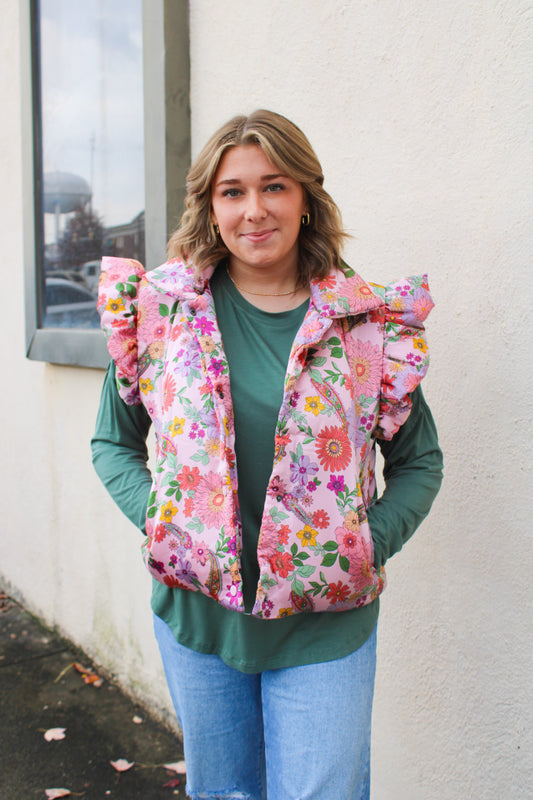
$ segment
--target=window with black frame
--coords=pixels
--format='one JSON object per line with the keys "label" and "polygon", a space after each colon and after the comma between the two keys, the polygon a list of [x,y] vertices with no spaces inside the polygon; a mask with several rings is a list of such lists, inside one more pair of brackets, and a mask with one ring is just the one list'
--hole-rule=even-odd
{"label": "window with black frame", "polygon": [[34,75],[38,83],[38,115],[36,157],[36,186],[41,188],[36,199],[36,243],[38,318],[40,328],[90,329],[100,326],[96,306],[100,258],[105,255],[135,258],[145,263],[145,213],[143,103],[143,33],[142,0],[70,0],[41,0],[34,5]]}

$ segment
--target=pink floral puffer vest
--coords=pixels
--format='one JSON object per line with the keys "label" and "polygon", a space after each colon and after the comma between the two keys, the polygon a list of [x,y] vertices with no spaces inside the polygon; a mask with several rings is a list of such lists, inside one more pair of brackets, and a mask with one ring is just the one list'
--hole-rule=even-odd
{"label": "pink floral puffer vest", "polygon": [[[277,423],[274,461],[266,495],[257,553],[260,571],[253,616],[275,618],[299,612],[345,610],[372,602],[384,588],[385,573],[373,566],[373,544],[365,510],[375,496],[375,437],[390,439],[411,413],[409,395],[425,375],[429,361],[422,323],[433,306],[425,276],[408,278],[386,287],[370,286],[352,271],[332,270],[327,278],[312,281],[310,306],[293,344],[286,373],[284,395]],[[126,404],[144,404],[154,424],[157,448],[143,554],[149,573],[168,586],[203,592],[228,608],[244,612],[240,572],[241,528],[237,494],[237,476],[230,378],[209,284],[212,268],[196,278],[192,268],[174,260],[146,274],[140,263],[125,259],[103,258],[98,306],[116,370],[118,390]]]}

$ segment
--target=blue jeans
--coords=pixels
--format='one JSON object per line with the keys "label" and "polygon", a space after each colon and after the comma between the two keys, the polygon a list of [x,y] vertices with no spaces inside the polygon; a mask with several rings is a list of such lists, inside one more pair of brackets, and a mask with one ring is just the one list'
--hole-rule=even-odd
{"label": "blue jeans", "polygon": [[265,671],[258,674],[245,674],[225,664],[218,656],[201,654],[179,644],[167,624],[155,615],[154,625],[171,696],[183,734],[187,777],[187,791],[194,800],[322,800],[368,800],[370,793],[370,733],[376,657],[376,628],[362,647],[344,658],[322,663]]}

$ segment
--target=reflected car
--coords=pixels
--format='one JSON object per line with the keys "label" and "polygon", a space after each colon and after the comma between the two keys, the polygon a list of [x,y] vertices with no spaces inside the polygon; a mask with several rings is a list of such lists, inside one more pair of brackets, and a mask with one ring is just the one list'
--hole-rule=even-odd
{"label": "reflected car", "polygon": [[80,272],[82,279],[89,290],[97,298],[101,267],[101,259],[85,262],[81,267]]}
{"label": "reflected car", "polygon": [[100,326],[100,319],[97,311],[95,298],[89,290],[75,282],[66,279],[51,277],[46,277],[45,282],[45,293],[43,315],[43,327],[80,328],[96,328]]}

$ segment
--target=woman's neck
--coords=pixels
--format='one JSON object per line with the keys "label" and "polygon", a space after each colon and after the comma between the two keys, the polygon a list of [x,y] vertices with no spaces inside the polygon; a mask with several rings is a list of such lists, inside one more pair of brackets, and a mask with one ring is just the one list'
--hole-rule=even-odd
{"label": "woman's neck", "polygon": [[305,286],[298,286],[298,278],[296,270],[272,272],[264,270],[240,269],[234,264],[229,263],[226,268],[229,277],[238,292],[251,304],[265,311],[276,313],[282,311],[290,310],[297,307],[310,296],[309,288]]}

